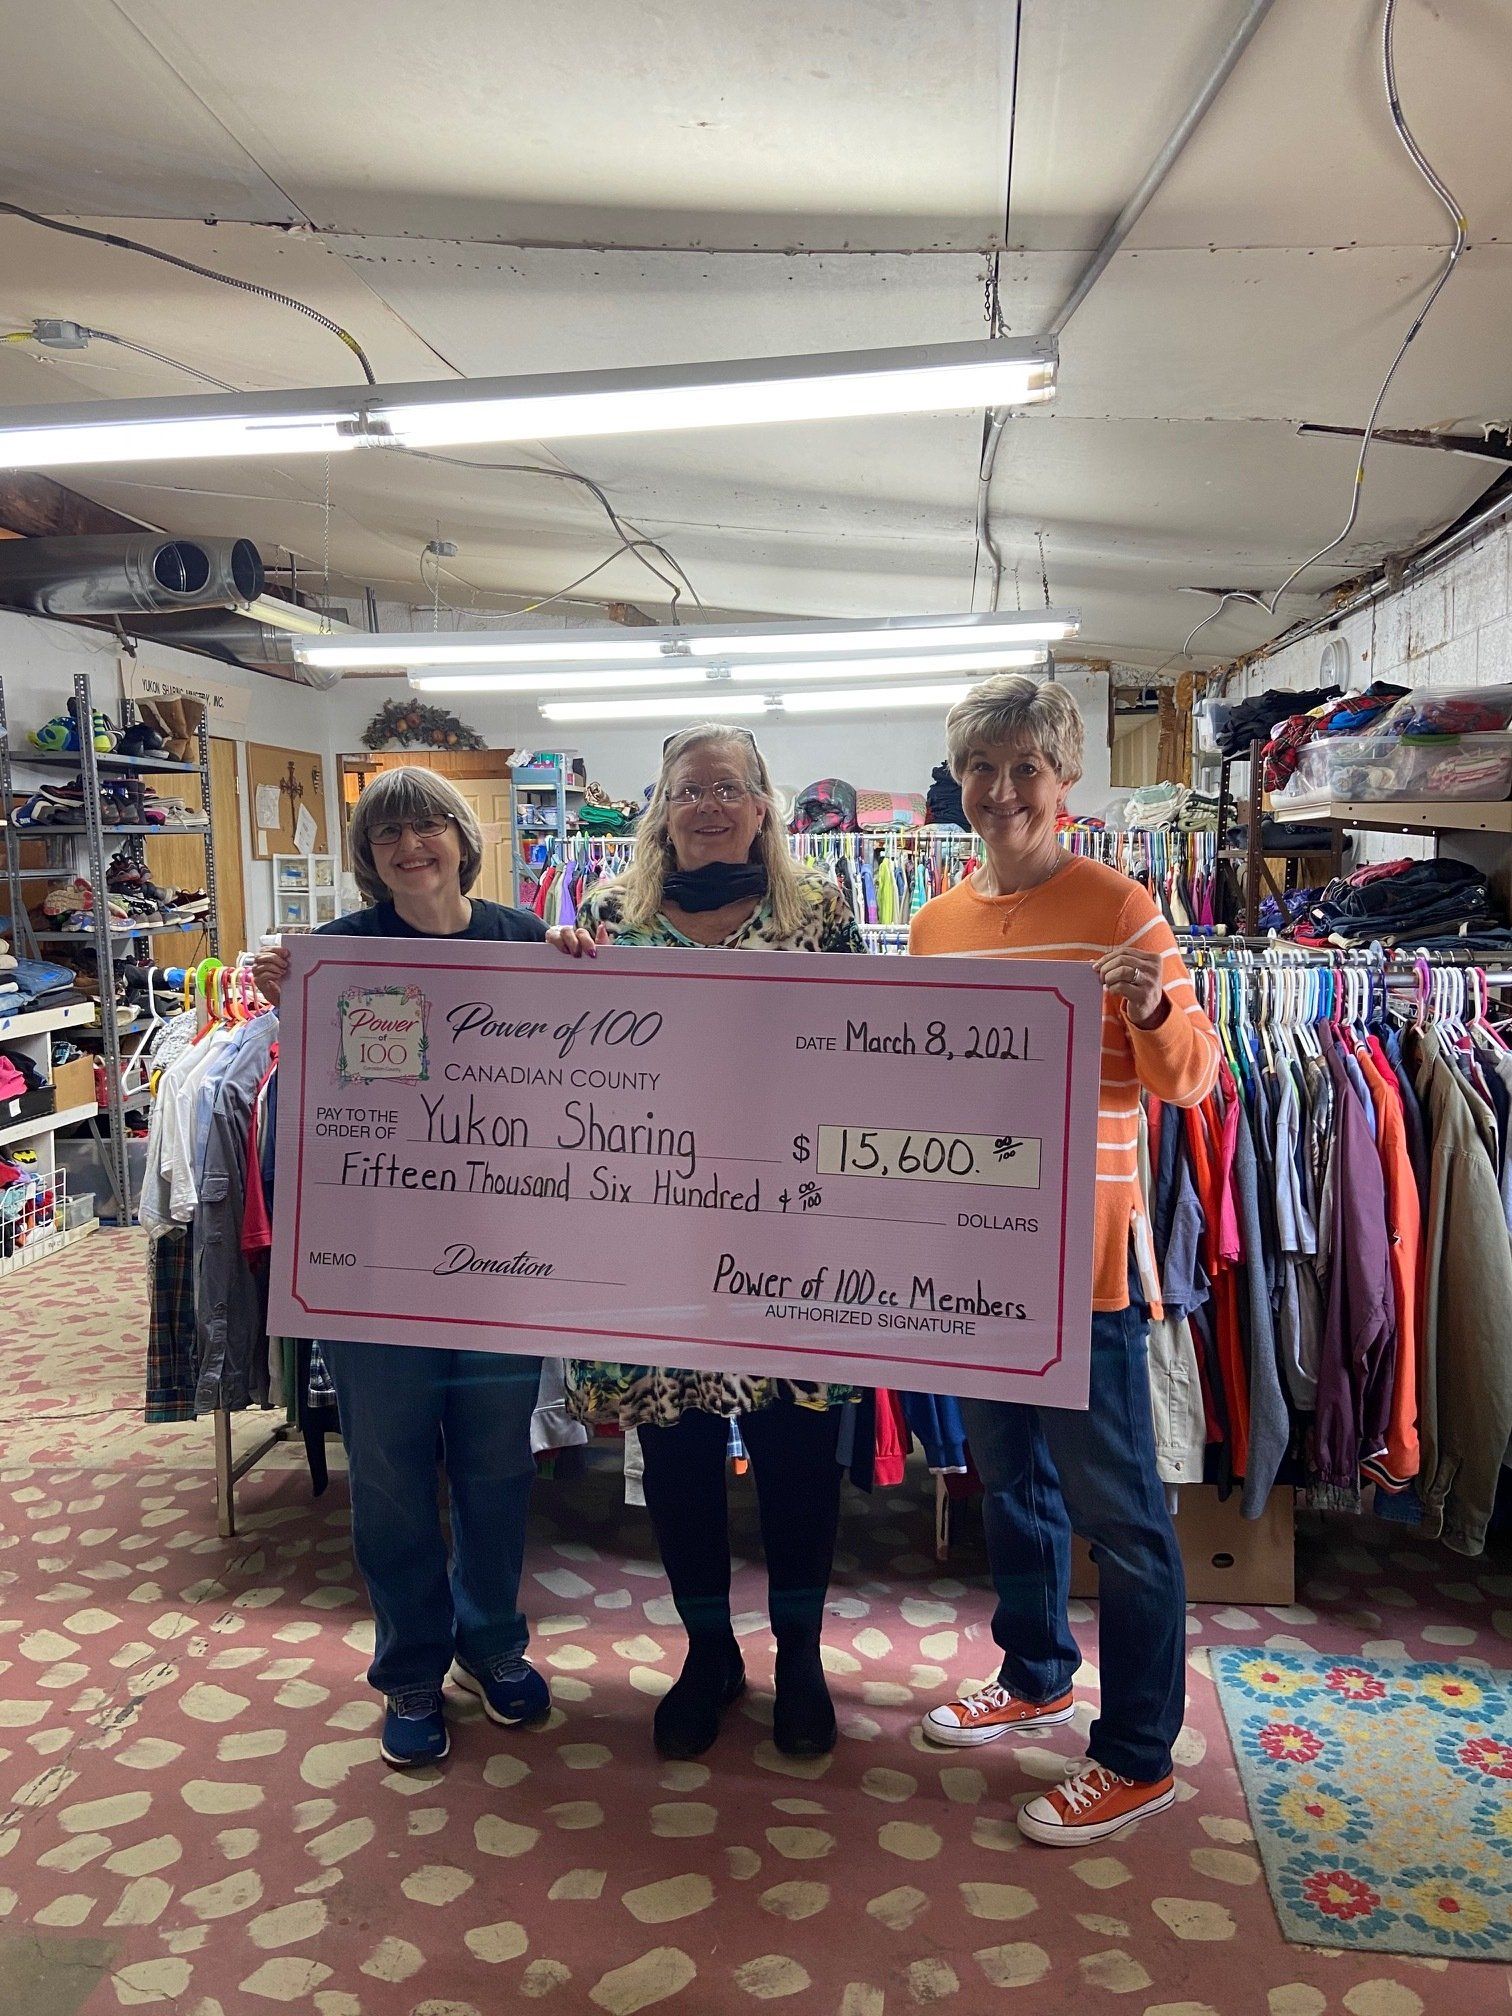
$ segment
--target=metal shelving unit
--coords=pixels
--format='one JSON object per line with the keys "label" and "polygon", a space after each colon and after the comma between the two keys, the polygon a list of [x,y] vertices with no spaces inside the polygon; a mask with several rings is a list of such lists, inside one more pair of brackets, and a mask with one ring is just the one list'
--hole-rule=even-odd
{"label": "metal shelving unit", "polygon": [[[107,1090],[106,1105],[50,1116],[45,1132],[83,1121],[90,1122],[116,1205],[117,1223],[129,1224],[134,1214],[127,1141],[127,1114],[140,1102],[123,1087],[122,1029],[115,1011],[116,946],[173,932],[203,932],[212,954],[218,954],[217,895],[208,720],[198,723],[198,763],[104,754],[94,749],[92,735],[81,732],[81,748],[75,755],[12,747],[0,679],[0,802],[4,808],[4,868],[15,942],[35,958],[42,942],[92,951],[99,982],[99,1026]],[[120,927],[111,921],[105,898],[108,852],[123,841],[131,858],[143,867],[148,837],[201,837],[205,852],[206,917],[186,923]],[[204,824],[106,825],[101,780],[113,774],[199,776]],[[14,773],[18,767],[76,769],[83,783],[82,819],[76,823],[17,828],[12,817],[17,795]],[[27,913],[22,886],[25,881],[63,880],[77,873],[78,841],[84,842],[88,877],[95,894],[91,931],[34,931]],[[83,672],[73,675],[73,702],[79,723],[93,723],[91,677]],[[49,866],[23,869],[17,857],[20,845],[36,843],[48,849]],[[121,708],[123,726],[130,726],[136,711],[128,700]],[[102,1113],[107,1123],[104,1133],[97,1131]]]}
{"label": "metal shelving unit", "polygon": [[[568,833],[569,799],[583,800],[586,789],[568,782],[570,764],[580,751],[564,750],[549,752],[555,761],[528,764],[510,770],[510,804],[516,892],[523,888],[527,873],[527,845],[534,841],[566,838]],[[544,797],[550,800],[555,814],[553,825],[533,825],[521,821],[522,800],[537,801]]]}

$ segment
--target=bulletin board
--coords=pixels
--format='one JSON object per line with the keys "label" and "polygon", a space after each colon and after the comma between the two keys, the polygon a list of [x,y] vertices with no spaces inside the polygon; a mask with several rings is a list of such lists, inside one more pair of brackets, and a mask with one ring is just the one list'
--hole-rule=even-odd
{"label": "bulletin board", "polygon": [[249,793],[249,819],[254,854],[261,859],[298,852],[298,829],[301,813],[306,811],[316,827],[309,851],[327,853],[327,816],[323,758],[308,752],[250,743],[246,747]]}

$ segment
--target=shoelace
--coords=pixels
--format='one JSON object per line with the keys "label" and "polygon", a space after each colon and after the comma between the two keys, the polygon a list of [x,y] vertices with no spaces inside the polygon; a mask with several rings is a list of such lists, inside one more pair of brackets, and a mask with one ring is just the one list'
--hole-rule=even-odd
{"label": "shoelace", "polygon": [[961,1703],[966,1721],[975,1720],[1012,1705],[1014,1697],[999,1683],[994,1684],[965,1699]]}
{"label": "shoelace", "polygon": [[1088,1762],[1062,1783],[1060,1791],[1068,1813],[1075,1813],[1090,1805],[1121,1783],[1128,1783],[1099,1764]]}
{"label": "shoelace", "polygon": [[489,1676],[497,1685],[520,1685],[533,1670],[522,1657],[511,1660],[499,1660],[489,1667]]}
{"label": "shoelace", "polygon": [[423,1719],[437,1712],[440,1704],[436,1695],[428,1690],[415,1690],[391,1698],[391,1706],[395,1714],[402,1719]]}

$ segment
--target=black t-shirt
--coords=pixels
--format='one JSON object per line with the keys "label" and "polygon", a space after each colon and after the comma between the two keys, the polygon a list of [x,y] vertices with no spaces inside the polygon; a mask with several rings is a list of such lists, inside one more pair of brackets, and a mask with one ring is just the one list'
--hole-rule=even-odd
{"label": "black t-shirt", "polygon": [[392,902],[387,901],[346,915],[319,927],[319,935],[346,935],[396,939],[438,936],[445,943],[471,940],[544,941],[547,927],[530,911],[472,898],[470,923],[464,931],[450,934],[427,934],[416,931],[399,916]]}

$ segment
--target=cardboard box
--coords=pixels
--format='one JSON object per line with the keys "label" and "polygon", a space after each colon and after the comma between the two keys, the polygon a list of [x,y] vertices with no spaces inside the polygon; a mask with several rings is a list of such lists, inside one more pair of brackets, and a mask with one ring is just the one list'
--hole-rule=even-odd
{"label": "cardboard box", "polygon": [[87,1056],[54,1067],[53,1081],[56,1098],[56,1110],[63,1111],[95,1103],[95,1080],[93,1058]]}
{"label": "cardboard box", "polygon": [[[1295,1601],[1294,1494],[1290,1489],[1273,1489],[1262,1517],[1254,1522],[1241,1517],[1238,1490],[1222,1503],[1214,1486],[1193,1486],[1180,1488],[1176,1526],[1186,1573],[1189,1600],[1203,1603],[1226,1602],[1286,1605]],[[1097,1597],[1097,1579],[1087,1546],[1078,1539],[1073,1546],[1072,1595],[1084,1599]]]}

